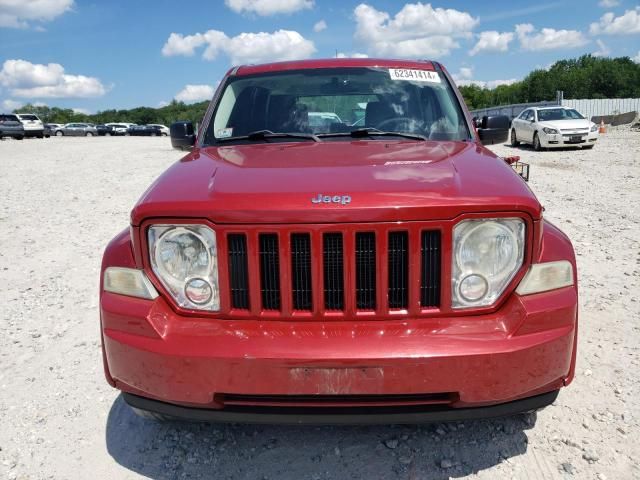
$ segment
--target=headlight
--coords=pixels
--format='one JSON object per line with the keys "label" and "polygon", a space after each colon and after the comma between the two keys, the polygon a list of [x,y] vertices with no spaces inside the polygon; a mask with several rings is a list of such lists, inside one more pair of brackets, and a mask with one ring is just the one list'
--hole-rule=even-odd
{"label": "headlight", "polygon": [[558,134],[558,130],[552,128],[544,127],[543,130],[546,134]]}
{"label": "headlight", "polygon": [[215,232],[203,225],[155,225],[149,228],[148,234],[150,258],[153,271],[178,304],[182,307],[194,309],[216,311],[220,309],[218,278],[217,249]]}
{"label": "headlight", "polygon": [[488,219],[462,221],[455,226],[453,235],[452,304],[454,308],[474,307],[491,305],[502,293],[522,265],[524,254],[524,241],[525,225],[523,220],[518,218],[496,218]]}
{"label": "headlight", "polygon": [[593,124],[590,130],[591,132],[595,132],[598,131],[598,125],[594,124]]}

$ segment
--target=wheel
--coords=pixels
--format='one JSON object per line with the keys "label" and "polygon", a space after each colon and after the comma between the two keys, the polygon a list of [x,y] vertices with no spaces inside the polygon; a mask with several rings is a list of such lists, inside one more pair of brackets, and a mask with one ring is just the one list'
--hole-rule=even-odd
{"label": "wheel", "polygon": [[45,138],[50,138],[50,135],[44,135]]}
{"label": "wheel", "polygon": [[23,135],[15,137],[16,140],[23,140],[24,138],[24,136]]}
{"label": "wheel", "polygon": [[151,135],[152,137],[156,137],[157,136],[156,133],[152,133]]}
{"label": "wheel", "polygon": [[111,133],[107,132],[106,131],[105,136],[111,136]]}
{"label": "wheel", "polygon": [[535,134],[534,132],[533,143],[533,147],[535,151],[542,151],[543,149],[540,142],[539,137],[537,131]]}
{"label": "wheel", "polygon": [[512,128],[511,133],[511,146],[513,147],[517,147],[520,143],[517,139],[515,128]]}
{"label": "wheel", "polygon": [[590,145],[582,147],[584,149],[593,149],[595,145]]}
{"label": "wheel", "polygon": [[91,132],[86,132],[86,136],[88,137],[92,137],[93,135],[93,133]]}
{"label": "wheel", "polygon": [[58,136],[62,136],[65,134],[60,130],[56,132],[55,135]]}
{"label": "wheel", "polygon": [[169,136],[165,133],[160,134],[164,137]]}
{"label": "wheel", "polygon": [[43,139],[44,137],[44,135],[40,134],[42,135],[38,135],[37,138],[39,139]]}

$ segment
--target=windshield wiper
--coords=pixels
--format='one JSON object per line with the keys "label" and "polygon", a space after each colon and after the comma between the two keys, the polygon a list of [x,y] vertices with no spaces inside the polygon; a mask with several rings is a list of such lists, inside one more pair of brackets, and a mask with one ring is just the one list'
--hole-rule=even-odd
{"label": "windshield wiper", "polygon": [[378,136],[395,136],[424,141],[429,140],[426,136],[418,134],[401,132],[383,131],[373,127],[367,127],[363,128],[359,128],[348,132],[318,134],[317,137],[324,137],[350,136],[354,138],[358,138]]}
{"label": "windshield wiper", "polygon": [[217,138],[216,142],[223,142],[241,140],[248,140],[252,141],[261,140],[266,140],[276,138],[291,138],[308,139],[318,142],[322,141],[314,134],[298,133],[273,132],[269,130],[257,130],[243,136],[230,137],[224,138]]}

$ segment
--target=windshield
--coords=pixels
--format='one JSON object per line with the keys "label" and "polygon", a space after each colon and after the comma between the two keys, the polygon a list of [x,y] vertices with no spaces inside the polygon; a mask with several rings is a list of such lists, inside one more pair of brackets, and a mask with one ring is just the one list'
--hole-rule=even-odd
{"label": "windshield", "polygon": [[584,119],[584,117],[574,109],[567,109],[559,108],[557,109],[547,109],[538,111],[538,115],[539,121],[571,120],[580,119]]}
{"label": "windshield", "polygon": [[[311,134],[322,140],[353,139],[349,136],[354,130],[373,129],[385,132],[418,134],[432,140],[463,140],[471,138],[462,110],[450,85],[443,75],[431,70],[410,70],[379,68],[329,68],[301,70],[229,78],[205,135],[204,143],[209,144],[236,139],[246,141],[259,139],[265,142],[265,136],[246,138],[252,132]],[[284,137],[280,141],[305,141],[303,136],[295,139]]]}
{"label": "windshield", "polygon": [[24,120],[35,121],[39,120],[37,116],[30,114],[22,114],[21,113],[20,118]]}

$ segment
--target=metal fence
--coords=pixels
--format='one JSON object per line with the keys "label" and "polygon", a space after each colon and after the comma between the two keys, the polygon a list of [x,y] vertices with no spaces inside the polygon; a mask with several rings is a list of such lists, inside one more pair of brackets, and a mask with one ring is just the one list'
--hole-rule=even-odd
{"label": "metal fence", "polygon": [[566,107],[573,108],[583,114],[586,118],[590,119],[595,116],[617,115],[629,112],[640,112],[640,98],[612,99],[563,99],[560,91],[556,100],[550,101],[536,102],[515,104],[484,108],[471,111],[472,116],[480,118],[484,116],[505,115],[513,119],[528,107],[540,107],[561,105]]}
{"label": "metal fence", "polygon": [[629,112],[640,112],[640,98],[627,98],[623,99],[572,99],[570,100],[564,99],[561,104],[566,107],[573,108],[583,114],[586,118],[590,119],[595,116],[617,115]]}
{"label": "metal fence", "polygon": [[473,117],[481,118],[485,116],[505,115],[512,119],[519,115],[524,110],[531,107],[538,107],[555,106],[559,103],[555,100],[553,101],[548,101],[525,103],[507,105],[477,109],[470,112]]}

